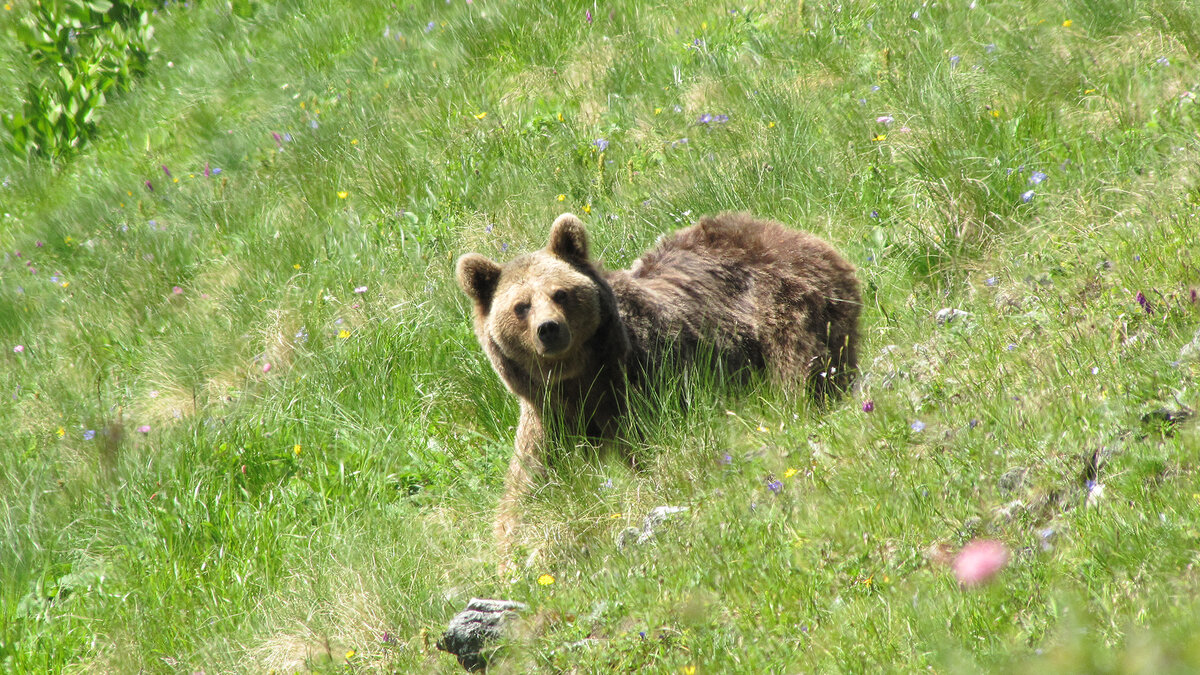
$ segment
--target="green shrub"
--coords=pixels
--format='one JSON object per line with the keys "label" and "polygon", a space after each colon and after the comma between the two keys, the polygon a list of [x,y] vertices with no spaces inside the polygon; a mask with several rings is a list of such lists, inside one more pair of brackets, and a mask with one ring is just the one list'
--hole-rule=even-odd
{"label": "green shrub", "polygon": [[3,122],[10,134],[6,147],[19,156],[39,155],[57,157],[81,145],[95,131],[98,111],[105,104],[107,95],[128,89],[135,75],[143,69],[152,51],[153,28],[149,23],[151,2],[110,2],[106,0],[64,0],[40,2],[10,30],[29,53],[35,71],[27,87],[23,110],[5,115]]}

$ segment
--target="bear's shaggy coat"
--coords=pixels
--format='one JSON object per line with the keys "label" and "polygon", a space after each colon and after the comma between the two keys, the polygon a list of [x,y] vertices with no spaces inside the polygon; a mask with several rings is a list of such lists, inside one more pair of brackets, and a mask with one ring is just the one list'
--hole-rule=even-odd
{"label": "bear's shaggy coat", "polygon": [[501,379],[520,401],[521,413],[515,448],[496,525],[496,535],[505,560],[518,517],[518,500],[529,487],[531,474],[542,471],[544,411],[579,422],[591,437],[611,438],[625,409],[627,387],[637,386],[665,364],[688,364],[700,353],[709,354],[725,373],[762,370],[786,386],[807,385],[818,399],[848,386],[857,362],[857,326],[861,301],[854,267],[821,239],[774,222],[729,213],[701,219],[698,224],[666,236],[628,270],[603,272],[590,258],[585,227],[573,214],[563,214],[553,224],[547,248],[517,258],[503,266],[475,253],[462,256],[457,263],[457,282],[474,303],[475,333]]}

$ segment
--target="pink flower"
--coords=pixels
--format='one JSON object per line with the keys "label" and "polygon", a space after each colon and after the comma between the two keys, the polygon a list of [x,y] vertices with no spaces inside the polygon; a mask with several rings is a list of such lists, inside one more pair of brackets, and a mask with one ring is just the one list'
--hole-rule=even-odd
{"label": "pink flower", "polygon": [[14,352],[19,354],[24,352],[26,348],[22,345],[17,344],[19,345],[14,346],[13,350]]}
{"label": "pink flower", "polygon": [[364,285],[365,286],[360,286],[355,288],[354,291],[355,293],[360,294],[365,293],[368,289],[368,287]]}
{"label": "pink flower", "polygon": [[151,427],[148,425],[140,425],[136,430],[141,433],[147,434],[151,431]]}
{"label": "pink flower", "polygon": [[270,371],[272,367],[271,363],[267,362],[263,364],[262,368],[262,372],[265,373],[271,372]]}
{"label": "pink flower", "polygon": [[1002,543],[994,540],[977,540],[969,543],[961,549],[951,564],[959,583],[965,587],[977,586],[987,582],[1006,566],[1010,556],[1008,548]]}
{"label": "pink flower", "polygon": [[174,294],[178,295],[183,294],[183,289],[179,286],[173,286],[172,291]]}

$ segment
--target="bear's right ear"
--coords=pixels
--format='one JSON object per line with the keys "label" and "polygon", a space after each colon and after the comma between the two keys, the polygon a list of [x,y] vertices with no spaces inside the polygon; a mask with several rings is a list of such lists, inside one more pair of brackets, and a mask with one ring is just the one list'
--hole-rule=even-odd
{"label": "bear's right ear", "polygon": [[501,266],[489,259],[476,253],[468,253],[459,258],[456,265],[456,277],[460,288],[480,306],[486,309],[490,307],[495,289],[501,274]]}
{"label": "bear's right ear", "polygon": [[570,213],[563,213],[553,223],[547,248],[549,252],[566,261],[581,263],[587,263],[589,259],[588,242],[586,230],[583,223],[574,215]]}

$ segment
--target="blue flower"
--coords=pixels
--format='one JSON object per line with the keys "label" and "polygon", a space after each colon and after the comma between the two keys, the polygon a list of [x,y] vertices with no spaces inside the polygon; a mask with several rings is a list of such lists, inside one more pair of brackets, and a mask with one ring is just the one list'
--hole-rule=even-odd
{"label": "blue flower", "polygon": [[707,124],[713,121],[713,115],[706,113],[701,115],[697,122],[700,124]]}
{"label": "blue flower", "polygon": [[771,479],[766,485],[768,489],[774,493],[779,493],[783,486],[782,482],[776,479]]}
{"label": "blue flower", "polygon": [[1021,199],[1023,203],[1029,203],[1033,198],[1036,191],[1030,190],[1021,194]]}
{"label": "blue flower", "polygon": [[1044,181],[1049,177],[1043,172],[1039,171],[1035,171],[1031,175],[1029,179],[1029,183],[1033,185],[1039,184]]}
{"label": "blue flower", "polygon": [[434,21],[429,21],[431,22],[428,22],[424,30],[426,33],[430,32],[434,29],[436,25]]}
{"label": "blue flower", "polygon": [[956,55],[952,55],[949,60],[952,67],[956,67],[960,61],[960,56]]}
{"label": "blue flower", "polygon": [[601,152],[605,151],[609,145],[609,143],[606,139],[600,138],[593,141],[592,145],[596,147]]}
{"label": "blue flower", "polygon": [[728,453],[724,453],[720,460],[720,464],[724,465],[728,465],[732,464],[733,460],[732,456]]}
{"label": "blue flower", "polygon": [[926,427],[925,423],[919,420],[915,420],[910,426],[914,432],[922,432]]}
{"label": "blue flower", "polygon": [[997,277],[993,276],[989,277],[984,281],[987,286],[996,286],[998,282]]}
{"label": "blue flower", "polygon": [[89,430],[84,431],[82,436],[84,440],[89,441],[93,440],[95,438],[96,432],[95,430]]}

